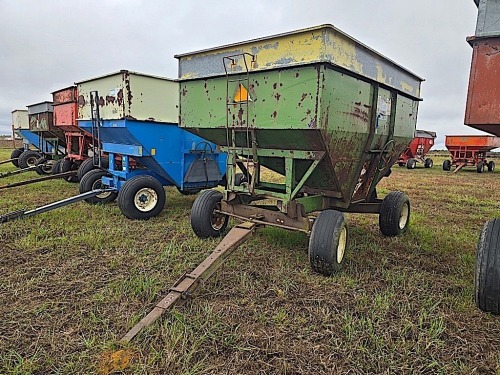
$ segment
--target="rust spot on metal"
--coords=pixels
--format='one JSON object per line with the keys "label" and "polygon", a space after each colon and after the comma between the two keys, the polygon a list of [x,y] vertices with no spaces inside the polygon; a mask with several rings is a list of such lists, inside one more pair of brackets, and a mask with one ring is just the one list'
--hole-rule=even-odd
{"label": "rust spot on metal", "polygon": [[276,100],[279,101],[281,96],[279,93],[276,93],[275,96]]}
{"label": "rust spot on metal", "polygon": [[79,95],[78,98],[78,105],[82,107],[85,106],[86,102],[86,101],[83,95]]}
{"label": "rust spot on metal", "polygon": [[277,83],[274,83],[273,85],[273,89],[276,89],[277,87]]}
{"label": "rust spot on metal", "polygon": [[188,91],[187,91],[186,87],[183,87],[183,88],[181,92],[182,96],[186,96]]}
{"label": "rust spot on metal", "polygon": [[114,96],[106,96],[106,105],[111,104],[113,104],[115,101],[116,100]]}
{"label": "rust spot on metal", "polygon": [[124,90],[120,89],[117,94],[117,102],[119,106],[121,106],[123,102],[123,91]]}
{"label": "rust spot on metal", "polygon": [[278,112],[274,111],[271,116],[271,117],[276,118],[277,114],[277,113]]}
{"label": "rust spot on metal", "polygon": [[296,79],[297,78],[299,77],[299,73],[297,71],[295,74]]}
{"label": "rust spot on metal", "polygon": [[132,102],[133,96],[130,87],[130,83],[129,74],[128,71],[125,75],[125,85],[127,92],[127,99],[129,107],[130,108],[132,104]]}
{"label": "rust spot on metal", "polygon": [[101,96],[100,96],[98,100],[98,105],[100,106],[104,106],[105,102],[104,98]]}
{"label": "rust spot on metal", "polygon": [[247,122],[243,119],[243,117],[244,112],[243,108],[239,108],[238,113],[238,119],[240,124],[243,125]]}

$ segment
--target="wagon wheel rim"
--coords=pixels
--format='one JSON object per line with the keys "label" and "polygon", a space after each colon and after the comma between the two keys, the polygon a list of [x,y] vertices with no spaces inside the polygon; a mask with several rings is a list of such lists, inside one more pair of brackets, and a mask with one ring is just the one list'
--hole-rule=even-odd
{"label": "wagon wheel rim", "polygon": [[407,224],[409,216],[409,207],[407,203],[405,203],[402,208],[400,215],[399,222],[399,227],[400,229],[404,229]]}
{"label": "wagon wheel rim", "polygon": [[134,205],[139,211],[144,212],[148,212],[152,210],[157,205],[158,201],[158,195],[154,189],[150,188],[143,188],[138,190],[134,197]]}
{"label": "wagon wheel rim", "polygon": [[344,257],[347,241],[347,229],[345,225],[343,225],[341,229],[341,231],[338,242],[337,251],[337,263],[341,263]]}
{"label": "wagon wheel rim", "polygon": [[35,166],[38,159],[36,156],[31,156],[27,158],[26,162],[28,166]]}
{"label": "wagon wheel rim", "polygon": [[221,206],[220,202],[214,206],[212,213],[210,222],[212,227],[215,231],[217,231],[221,230],[224,226],[226,218],[226,216],[220,212]]}
{"label": "wagon wheel rim", "polygon": [[[104,188],[103,187],[102,181],[99,179],[92,184],[92,190],[96,190]],[[101,199],[105,199],[111,195],[111,192],[104,192],[97,195],[96,194],[96,198]]]}
{"label": "wagon wheel rim", "polygon": [[46,173],[50,173],[52,170],[53,163],[46,161],[48,162],[43,163],[41,166],[42,170]]}

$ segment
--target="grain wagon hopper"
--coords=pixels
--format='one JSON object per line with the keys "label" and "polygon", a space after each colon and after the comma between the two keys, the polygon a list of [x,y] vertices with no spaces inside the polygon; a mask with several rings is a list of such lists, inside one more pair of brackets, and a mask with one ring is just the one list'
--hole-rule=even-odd
{"label": "grain wagon hopper", "polygon": [[493,160],[487,161],[487,153],[496,148],[500,147],[500,137],[476,135],[469,135],[451,136],[447,135],[445,140],[445,144],[451,155],[451,160],[448,159],[443,162],[443,170],[450,171],[452,167],[455,167],[454,173],[464,167],[469,166],[476,167],[477,172],[482,173],[486,168],[489,172],[493,172],[495,168],[495,164]]}
{"label": "grain wagon hopper", "polygon": [[[500,2],[496,0],[473,0],[478,8],[478,14],[475,35],[466,39],[473,49],[465,117],[465,124],[472,127],[500,137],[500,76],[497,71],[500,64],[500,22]],[[500,218],[489,220],[484,226],[479,239],[476,260],[475,285],[475,303],[482,311],[500,314]]]}
{"label": "grain wagon hopper", "polygon": [[226,155],[220,152],[214,144],[186,131],[178,127],[178,114],[179,86],[177,81],[123,70],[118,72],[77,83],[79,112],[78,125],[98,140],[100,150],[109,156],[108,169],[92,170],[84,175],[80,182],[80,192],[85,193],[100,187],[115,189],[115,192],[87,199],[88,203],[103,203],[112,201],[118,196],[118,205],[125,216],[134,219],[144,219],[158,214],[164,206],[166,197],[163,186],[176,186],[182,194],[194,194],[203,189],[215,187],[225,179]]}
{"label": "grain wagon hopper", "polygon": [[[222,236],[231,217],[244,223],[234,226],[207,259],[194,270],[182,276],[153,310],[124,336],[122,341],[127,342],[174,304],[183,301],[200,284],[209,277],[222,262],[260,226],[273,226],[310,234],[309,257],[312,270],[329,276],[338,271],[345,258],[349,235],[343,212],[375,213],[379,215],[380,229],[385,236],[401,235],[407,229],[410,216],[410,202],[405,193],[391,192],[383,200],[376,197],[376,185],[386,175],[414,136],[422,79],[329,24],[288,33],[176,56],[179,60],[180,102],[180,126],[219,145],[228,153],[227,174],[227,187],[223,192],[208,190],[201,193],[194,202],[191,213],[191,222],[194,232],[201,238]],[[244,182],[237,185],[237,173],[244,173]]]}
{"label": "grain wagon hopper", "polygon": [[[77,119],[78,115],[77,90],[76,86],[71,86],[52,93],[53,97],[53,120],[55,126],[64,132],[66,148],[66,157],[54,163],[52,170],[53,174],[68,172],[72,170],[78,170],[81,165],[92,156],[97,148],[94,138],[88,133],[78,127]],[[80,178],[76,175],[71,175],[66,179],[71,182],[78,182]],[[89,164],[88,161],[85,165]]]}
{"label": "grain wagon hopper", "polygon": [[417,162],[423,164],[425,168],[432,168],[433,164],[433,160],[430,158],[426,158],[426,155],[433,145],[436,137],[436,133],[431,131],[421,130],[415,130],[415,136],[403,153],[400,156],[398,160],[398,165],[402,167],[406,165],[407,169],[415,169]]}
{"label": "grain wagon hopper", "polygon": [[[54,125],[53,118],[53,107],[52,102],[45,101],[28,106],[29,127],[30,131],[37,134],[43,142],[42,145],[46,144],[50,144],[51,148],[43,148],[39,149],[40,156],[33,153],[25,157],[35,162],[35,166],[41,166],[36,170],[40,174],[50,173],[52,169],[52,164],[56,161],[64,157],[66,147],[64,133]],[[30,152],[26,152],[18,158],[20,165],[23,160],[23,156]]]}
{"label": "grain wagon hopper", "polygon": [[[60,146],[44,138],[39,132],[35,132],[30,129],[29,121],[28,110],[14,110],[12,113],[12,126],[14,134],[22,138],[23,142],[23,146],[12,151],[10,158],[11,159],[1,162],[2,164],[10,162],[16,167],[21,168],[20,170],[17,170],[0,174],[0,178],[9,176],[31,170],[35,170],[40,174],[44,173],[41,166],[36,167],[36,162],[42,157],[44,152],[51,154],[63,152],[63,148]],[[34,150],[29,148],[31,147],[35,148]]]}
{"label": "grain wagon hopper", "polygon": [[226,165],[227,155],[219,151],[216,145],[178,127],[179,84],[174,80],[122,70],[118,72],[77,83],[78,97],[78,126],[96,141],[95,155],[82,165],[87,171],[80,180],[80,194],[72,197],[31,210],[20,210],[0,216],[0,223],[31,216],[84,200],[90,203],[108,203],[118,198],[118,205],[125,216],[134,219],[146,219],[156,215],[162,210],[166,200],[164,186],[175,186],[183,194],[195,194],[201,190],[226,183]]}

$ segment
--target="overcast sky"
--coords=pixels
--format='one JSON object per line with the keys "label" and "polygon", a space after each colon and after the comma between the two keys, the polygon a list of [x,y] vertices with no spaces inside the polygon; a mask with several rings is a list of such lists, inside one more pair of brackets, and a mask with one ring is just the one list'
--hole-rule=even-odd
{"label": "overcast sky", "polygon": [[465,41],[466,37],[474,34],[477,10],[472,0],[349,0],[230,0],[177,0],[0,0],[0,134],[10,133],[11,111],[38,102],[51,99],[51,92],[72,85],[74,82],[123,69],[177,78],[177,62],[173,55],[322,24],[330,23],[425,79],[422,86],[417,128],[436,131],[438,135],[437,144],[443,147],[445,134],[478,134],[479,132],[463,125],[467,87],[472,49]]}

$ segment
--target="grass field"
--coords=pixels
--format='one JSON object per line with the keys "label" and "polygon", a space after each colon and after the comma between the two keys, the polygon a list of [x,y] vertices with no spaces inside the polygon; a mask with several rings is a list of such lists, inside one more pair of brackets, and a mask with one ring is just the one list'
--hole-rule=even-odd
{"label": "grass field", "polygon": [[[335,277],[328,278],[312,273],[308,264],[306,235],[271,228],[260,229],[188,303],[175,309],[136,338],[127,348],[132,360],[125,374],[244,374],[427,373],[500,374],[500,318],[480,312],[473,303],[473,278],[476,243],[481,228],[487,219],[500,216],[500,172],[478,174],[472,169],[453,174],[441,171],[441,160],[435,160],[435,168],[409,170],[395,166],[391,176],[380,183],[379,196],[396,189],[406,191],[412,202],[411,228],[403,237],[385,238],[379,233],[377,216],[348,214],[350,241],[345,269]],[[106,372],[102,360],[119,348],[116,341],[153,307],[180,275],[196,266],[217,244],[219,240],[200,240],[192,232],[189,221],[190,208],[195,198],[182,196],[174,188],[167,188],[167,204],[160,216],[145,222],[131,221],[122,216],[115,202],[101,207],[81,203],[24,220],[0,225],[0,374],[68,374]],[[0,191],[0,214],[24,207],[31,208],[76,194],[78,185],[60,181],[47,182]],[[37,176],[32,172],[20,176],[0,179],[0,185]],[[0,160],[7,159],[11,151],[0,150]],[[13,170],[13,165],[2,165],[0,171]]]}

